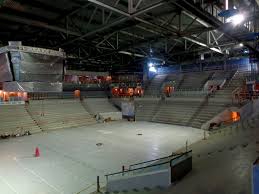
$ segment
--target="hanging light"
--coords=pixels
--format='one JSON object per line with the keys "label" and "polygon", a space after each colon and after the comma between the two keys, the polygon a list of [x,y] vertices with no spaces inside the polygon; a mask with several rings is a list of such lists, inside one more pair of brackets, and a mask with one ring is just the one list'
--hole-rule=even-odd
{"label": "hanging light", "polygon": [[244,23],[245,18],[244,14],[237,14],[233,16],[226,19],[227,24],[228,23],[232,23],[235,27],[236,26],[242,23],[243,21]]}

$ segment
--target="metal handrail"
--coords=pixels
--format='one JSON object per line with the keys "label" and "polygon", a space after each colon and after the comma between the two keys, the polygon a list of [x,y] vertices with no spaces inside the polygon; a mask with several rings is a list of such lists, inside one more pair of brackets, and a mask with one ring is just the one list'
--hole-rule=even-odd
{"label": "metal handrail", "polygon": [[145,164],[151,162],[155,162],[156,161],[165,159],[170,158],[176,156],[182,155],[184,153],[181,153],[177,154],[173,154],[169,156],[160,158],[147,161],[134,164],[130,165],[129,168],[130,169],[132,168],[130,167],[136,166],[141,164]]}
{"label": "metal handrail", "polygon": [[109,176],[118,175],[118,174],[122,174],[122,175],[126,173],[133,172],[135,171],[144,169],[149,168],[156,166],[162,165],[165,164],[170,163],[174,160],[180,158],[180,157],[188,154],[192,152],[192,150],[190,150],[190,151],[182,153],[183,154],[179,155],[176,157],[166,162],[155,164],[148,166],[137,168],[135,169],[122,171],[118,172],[105,175],[105,176],[107,180]]}

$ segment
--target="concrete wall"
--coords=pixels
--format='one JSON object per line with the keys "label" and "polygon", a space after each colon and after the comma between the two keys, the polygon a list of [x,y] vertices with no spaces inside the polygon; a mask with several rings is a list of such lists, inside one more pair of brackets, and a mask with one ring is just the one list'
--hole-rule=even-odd
{"label": "concrete wall", "polygon": [[254,100],[250,102],[241,108],[240,107],[239,113],[240,111],[241,118],[242,120],[247,118],[250,117],[257,115],[259,111],[259,100]]}
{"label": "concrete wall", "polygon": [[115,180],[109,180],[107,184],[107,191],[110,192],[117,191],[130,190],[137,189],[150,188],[154,188],[158,186],[165,187],[169,187],[171,184],[171,169],[169,168],[164,170],[148,173],[142,174],[138,176],[127,177],[123,178]]}

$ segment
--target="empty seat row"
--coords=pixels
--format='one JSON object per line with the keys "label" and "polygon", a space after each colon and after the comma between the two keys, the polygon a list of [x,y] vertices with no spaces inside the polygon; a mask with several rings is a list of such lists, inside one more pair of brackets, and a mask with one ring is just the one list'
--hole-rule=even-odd
{"label": "empty seat row", "polygon": [[82,102],[86,108],[90,113],[95,115],[99,113],[117,112],[119,111],[113,104],[112,105],[108,99],[109,98],[85,98],[83,102]]}
{"label": "empty seat row", "polygon": [[28,109],[33,118],[39,125],[43,130],[50,130],[62,128],[74,127],[92,124],[96,123],[95,122],[95,121],[91,115],[85,110],[83,106],[79,100],[43,100],[41,101],[31,101],[29,105],[28,104]]}
{"label": "empty seat row", "polygon": [[4,105],[0,106],[0,135],[22,135],[29,131],[31,133],[37,132],[41,130],[39,127],[30,116],[26,110],[25,105]]}

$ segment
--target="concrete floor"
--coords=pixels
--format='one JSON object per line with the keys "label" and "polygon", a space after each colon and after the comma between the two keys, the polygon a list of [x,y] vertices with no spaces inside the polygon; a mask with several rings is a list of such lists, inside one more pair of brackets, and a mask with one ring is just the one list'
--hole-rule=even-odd
{"label": "concrete floor", "polygon": [[[180,181],[168,188],[157,188],[150,190],[127,191],[127,194],[251,194],[251,172],[253,163],[259,155],[259,117],[256,122],[253,121],[252,127],[225,129],[221,130],[210,136],[207,140],[203,140],[193,144],[188,148],[193,150],[193,170],[185,177]],[[123,191],[116,194],[125,194]]]}
{"label": "concrete floor", "polygon": [[[162,124],[143,122],[115,122],[106,124],[99,124],[91,126],[54,131],[46,133],[42,133],[29,136],[4,140],[0,140],[0,193],[3,194],[63,194],[90,193],[96,189],[96,178],[99,174],[101,178],[101,185],[105,184],[104,175],[113,172],[120,171],[122,165],[127,165],[152,159],[165,156],[184,147],[187,139],[189,144],[196,142],[203,138],[203,131],[198,129]],[[33,157],[36,146],[39,147],[41,154],[40,158]],[[101,143],[104,145],[97,147],[97,143]]]}
{"label": "concrete floor", "polygon": [[173,192],[175,194],[183,194],[181,193],[191,194],[251,194],[251,180],[252,164],[258,156],[259,147],[257,143],[259,140],[259,130],[255,129],[247,129],[244,131],[228,130],[211,137],[207,140],[199,142],[190,147],[193,151],[193,171],[185,177],[182,181],[173,186],[165,193],[169,194]]}

